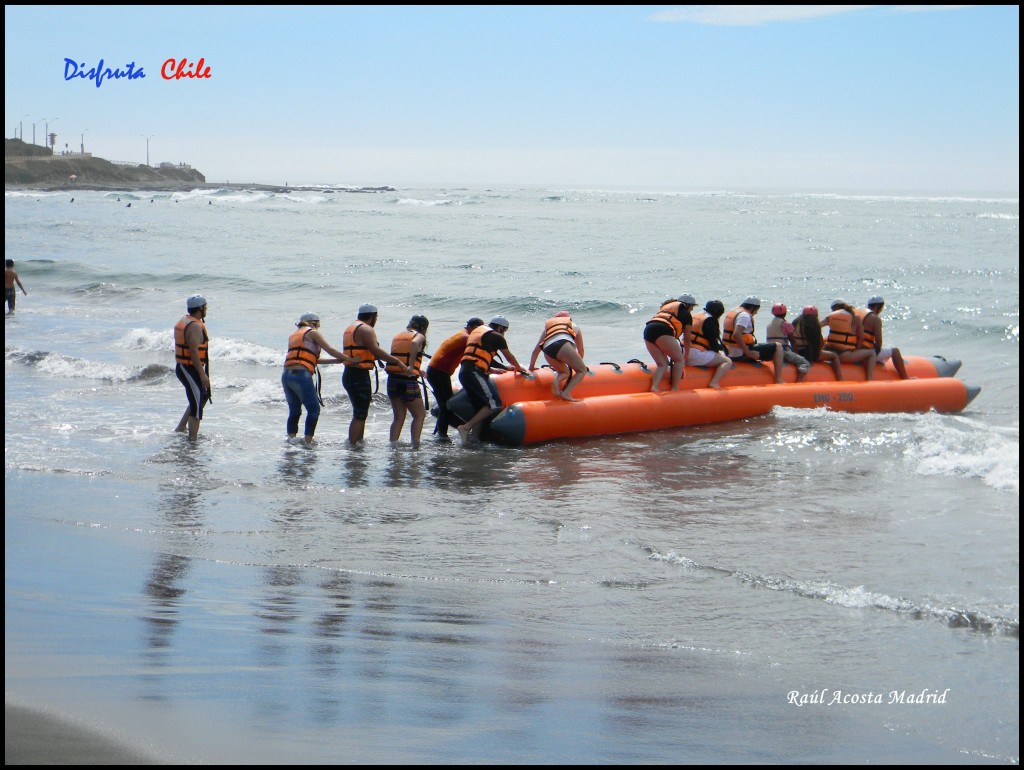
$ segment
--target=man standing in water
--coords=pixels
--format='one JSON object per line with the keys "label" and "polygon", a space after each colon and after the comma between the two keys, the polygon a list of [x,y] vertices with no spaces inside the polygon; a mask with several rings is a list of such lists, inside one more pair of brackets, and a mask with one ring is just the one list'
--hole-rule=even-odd
{"label": "man standing in water", "polygon": [[344,332],[343,352],[357,361],[346,365],[341,381],[351,401],[353,413],[349,428],[349,444],[354,447],[363,440],[366,420],[368,416],[373,392],[370,379],[370,371],[374,370],[377,360],[384,360],[395,365],[400,373],[410,377],[414,375],[414,369],[379,346],[374,329],[378,316],[378,308],[372,304],[363,304],[358,308],[357,319]]}
{"label": "man standing in water", "polygon": [[209,375],[209,338],[204,321],[207,314],[207,300],[197,293],[186,300],[187,314],[181,318],[174,328],[176,375],[185,388],[188,405],[176,429],[177,433],[187,431],[190,441],[197,438],[205,404],[211,400],[212,391]]}
{"label": "man standing in water", "polygon": [[23,294],[28,295],[25,290],[14,267],[14,259],[6,259],[5,266],[5,300],[7,307],[7,315],[13,315],[15,311],[16,301],[16,291],[15,286],[21,288]]}

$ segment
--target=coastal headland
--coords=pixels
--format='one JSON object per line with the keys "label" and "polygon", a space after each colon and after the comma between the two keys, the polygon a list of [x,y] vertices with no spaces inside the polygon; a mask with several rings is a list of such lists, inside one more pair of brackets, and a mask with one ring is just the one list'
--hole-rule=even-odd
{"label": "coastal headland", "polygon": [[134,191],[141,190],[170,192],[200,189],[231,189],[281,193],[304,191],[331,193],[362,192],[367,193],[395,191],[390,187],[363,187],[297,186],[231,182],[215,183],[207,182],[205,175],[188,165],[163,163],[157,166],[114,162],[85,153],[54,154],[51,149],[8,138],[5,142],[5,190],[25,190],[47,192],[82,190],[111,191]]}

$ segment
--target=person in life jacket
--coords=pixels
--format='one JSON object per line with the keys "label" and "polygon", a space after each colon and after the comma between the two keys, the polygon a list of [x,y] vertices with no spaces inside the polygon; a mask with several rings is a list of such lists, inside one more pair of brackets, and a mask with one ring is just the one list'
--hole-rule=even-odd
{"label": "person in life jacket", "polygon": [[671,366],[670,391],[678,391],[683,378],[686,359],[689,350],[692,321],[691,310],[697,303],[691,294],[683,294],[677,298],[664,301],[658,311],[646,323],[643,336],[647,349],[655,363],[656,367],[652,377],[651,392],[658,393],[662,379]]}
{"label": "person in life jacket", "polygon": [[[296,325],[296,330],[289,335],[288,346],[283,368],[281,381],[289,412],[286,422],[286,431],[289,441],[297,437],[299,420],[304,406],[306,410],[303,441],[307,447],[312,445],[322,405],[319,390],[320,381],[318,365],[355,362],[354,358],[334,348],[325,340],[320,331],[320,317],[315,313],[309,312],[302,315]],[[321,351],[326,351],[335,358],[320,358]]]}
{"label": "person in life jacket", "polygon": [[829,333],[826,339],[825,350],[835,352],[842,363],[863,363],[865,370],[865,379],[869,381],[873,380],[876,357],[874,347],[864,347],[863,327],[852,306],[839,298],[831,303],[831,313],[819,322],[821,327],[829,326]]}
{"label": "person in life jacket", "polygon": [[792,364],[797,368],[796,382],[804,382],[811,366],[811,361],[795,352],[794,335],[794,327],[786,318],[789,308],[783,303],[775,303],[772,307],[772,319],[766,327],[766,336],[767,342],[776,344],[783,349],[783,363]]}
{"label": "person in life jacket", "polygon": [[885,304],[884,299],[878,295],[870,297],[865,308],[859,308],[854,311],[861,322],[864,333],[864,346],[874,349],[876,353],[876,364],[884,364],[891,359],[900,379],[908,379],[909,376],[900,349],[893,347],[883,347],[882,322],[880,315]]}
{"label": "person in life jacket", "polygon": [[494,316],[487,326],[479,326],[470,332],[460,366],[459,380],[466,392],[471,404],[476,411],[470,419],[458,428],[461,444],[466,447],[471,438],[478,438],[488,419],[496,415],[502,407],[501,399],[489,376],[494,357],[500,352],[508,361],[514,371],[528,375],[508,348],[504,335],[510,324],[503,316]]}
{"label": "person in life jacket", "polygon": [[843,376],[841,362],[837,353],[824,349],[824,343],[819,318],[817,306],[805,306],[800,315],[793,321],[793,343],[795,351],[804,358],[812,362],[822,362],[827,363],[832,367],[837,381],[843,381]]}
{"label": "person in life jacket", "polygon": [[529,371],[535,371],[537,358],[543,352],[547,363],[556,371],[551,390],[555,396],[568,401],[577,401],[571,395],[571,391],[584,379],[589,370],[583,360],[584,346],[582,329],[574,323],[568,311],[560,311],[544,322],[544,328],[531,356]]}
{"label": "person in life jacket", "polygon": [[389,353],[379,345],[374,329],[378,319],[378,308],[372,304],[364,304],[358,307],[357,319],[345,329],[343,348],[346,355],[355,360],[351,363],[346,363],[341,381],[352,405],[353,415],[349,425],[348,440],[352,447],[362,442],[373,393],[370,374],[375,369],[377,360],[384,360],[397,366],[407,376],[413,376],[413,368]]}
{"label": "person in life jacket", "polygon": [[386,368],[388,375],[387,389],[393,412],[393,418],[390,428],[390,441],[393,446],[398,444],[407,414],[412,414],[411,433],[411,442],[414,449],[419,447],[422,430],[426,414],[425,404],[420,384],[420,369],[426,345],[426,332],[429,325],[428,319],[422,315],[413,315],[407,325],[406,330],[395,335],[391,345],[391,354],[413,370],[412,376],[405,373],[402,367],[390,363]]}
{"label": "person in life jacket", "polygon": [[724,339],[727,349],[727,355],[734,361],[758,362],[772,360],[775,384],[783,384],[783,349],[775,343],[756,343],[754,318],[760,307],[760,300],[754,296],[749,296],[736,308],[726,313],[724,321]]}
{"label": "person in life jacket", "polygon": [[464,327],[444,340],[431,356],[426,371],[426,378],[433,391],[437,405],[437,416],[434,433],[438,441],[448,441],[448,429],[453,421],[453,415],[447,407],[447,402],[453,397],[452,377],[460,365],[470,333],[484,323],[482,319],[474,317],[469,319]]}
{"label": "person in life jacket", "polygon": [[715,367],[715,371],[707,387],[717,389],[721,387],[720,383],[725,374],[735,366],[724,352],[724,345],[721,340],[721,331],[718,319],[725,313],[724,304],[718,300],[711,300],[706,303],[704,310],[692,313],[689,351],[686,358],[687,366]]}
{"label": "person in life jacket", "polygon": [[197,293],[186,300],[187,314],[180,319],[174,328],[176,375],[185,388],[188,405],[177,427],[175,432],[187,432],[189,439],[193,441],[197,438],[205,404],[212,399],[212,388],[209,376],[209,337],[204,321],[207,314],[207,300]]}

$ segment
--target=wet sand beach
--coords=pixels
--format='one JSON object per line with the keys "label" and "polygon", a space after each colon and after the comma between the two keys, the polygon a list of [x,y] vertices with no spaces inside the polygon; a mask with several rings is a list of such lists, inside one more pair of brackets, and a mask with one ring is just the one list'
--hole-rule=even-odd
{"label": "wet sand beach", "polygon": [[43,764],[98,765],[132,765],[161,763],[128,746],[98,732],[81,728],[68,721],[40,711],[6,702],[5,707],[5,765]]}

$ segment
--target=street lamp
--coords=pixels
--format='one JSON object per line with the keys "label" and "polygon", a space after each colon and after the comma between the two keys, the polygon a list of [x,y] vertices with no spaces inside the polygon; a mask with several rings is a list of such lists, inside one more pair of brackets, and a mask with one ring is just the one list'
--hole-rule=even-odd
{"label": "street lamp", "polygon": [[81,146],[80,151],[83,156],[84,154],[84,133],[88,132],[89,129],[86,129],[82,132],[81,137]]}
{"label": "street lamp", "polygon": [[24,138],[23,131],[23,122],[25,117],[29,117],[29,114],[25,114],[20,120],[19,122],[20,134],[20,138],[22,142]]}
{"label": "street lamp", "polygon": [[48,119],[44,117],[38,120],[33,123],[33,145],[37,144],[36,143],[36,134],[35,129],[39,122],[44,122]]}
{"label": "street lamp", "polygon": [[144,136],[146,135],[139,135],[146,140],[146,162],[147,168],[150,164],[149,157],[149,143],[150,139],[156,135]]}
{"label": "street lamp", "polygon": [[[44,138],[44,146],[50,146],[52,151],[53,146],[50,142],[50,136],[48,126],[48,121],[45,125],[46,130],[46,134]],[[60,118],[53,118],[54,122]]]}

